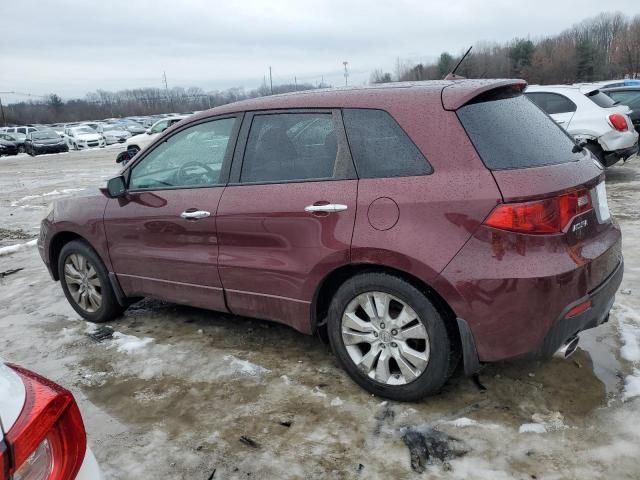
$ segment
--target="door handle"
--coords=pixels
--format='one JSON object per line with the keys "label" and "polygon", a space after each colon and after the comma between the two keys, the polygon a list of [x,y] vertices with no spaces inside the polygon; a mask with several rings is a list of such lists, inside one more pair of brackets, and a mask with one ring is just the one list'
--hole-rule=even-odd
{"label": "door handle", "polygon": [[195,210],[191,211],[188,210],[183,212],[180,215],[181,218],[189,220],[196,220],[208,217],[210,216],[210,212],[206,211],[199,210]]}
{"label": "door handle", "polygon": [[311,205],[304,207],[304,211],[308,213],[325,212],[329,213],[340,212],[348,209],[347,205],[339,204],[326,204],[324,205]]}

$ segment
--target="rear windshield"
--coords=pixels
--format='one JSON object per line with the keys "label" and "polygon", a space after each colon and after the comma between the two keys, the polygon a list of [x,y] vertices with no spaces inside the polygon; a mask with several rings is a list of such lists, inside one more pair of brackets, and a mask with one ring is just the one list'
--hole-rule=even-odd
{"label": "rear windshield", "polygon": [[603,108],[608,108],[612,107],[617,104],[613,99],[604,93],[598,90],[591,91],[585,95],[592,101],[599,106]]}
{"label": "rear windshield", "polygon": [[526,168],[565,163],[580,160],[583,156],[582,152],[573,153],[575,144],[572,138],[541,110],[521,93],[503,92],[490,92],[479,97],[472,103],[466,105],[457,110],[457,115],[485,165],[492,170],[500,170]]}

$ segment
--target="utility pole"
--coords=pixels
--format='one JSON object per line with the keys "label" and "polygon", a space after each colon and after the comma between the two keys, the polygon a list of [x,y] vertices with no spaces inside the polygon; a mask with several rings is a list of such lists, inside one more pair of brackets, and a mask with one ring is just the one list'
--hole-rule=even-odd
{"label": "utility pole", "polygon": [[270,94],[273,95],[273,90],[272,73],[272,69],[270,65],[269,67],[270,85]]}
{"label": "utility pole", "polygon": [[3,107],[1,97],[0,100],[0,111],[2,118],[2,125],[5,126],[6,126],[6,121]]}
{"label": "utility pole", "polygon": [[163,81],[165,88],[166,95],[167,99],[168,105],[171,105],[171,110],[173,110],[173,105],[169,95],[168,85],[167,81],[166,72],[163,72]]}
{"label": "utility pole", "polygon": [[294,78],[295,91],[297,91],[297,78],[295,75]]}
{"label": "utility pole", "polygon": [[347,67],[348,63],[347,61],[343,61],[344,68],[345,86],[348,86],[348,78],[349,74],[348,69]]}

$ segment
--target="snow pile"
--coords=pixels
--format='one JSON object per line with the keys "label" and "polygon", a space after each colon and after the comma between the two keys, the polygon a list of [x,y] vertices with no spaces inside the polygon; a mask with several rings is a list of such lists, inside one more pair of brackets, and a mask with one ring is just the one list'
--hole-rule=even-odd
{"label": "snow pile", "polygon": [[129,335],[124,334],[120,332],[114,332],[112,345],[115,346],[117,351],[121,353],[127,353],[129,354],[142,349],[153,342],[153,339],[148,337],[139,338],[135,336]]}
{"label": "snow pile", "polygon": [[448,422],[452,425],[459,428],[462,428],[470,426],[477,426],[478,422],[472,419],[465,417],[461,417]]}
{"label": "snow pile", "polygon": [[12,245],[3,247],[0,247],[0,256],[3,256],[11,254],[29,247],[35,246],[38,243],[35,239],[25,243]]}
{"label": "snow pile", "polygon": [[635,367],[633,375],[628,375],[625,379],[625,386],[623,395],[622,399],[625,401],[631,398],[635,397],[640,396],[640,369]]}

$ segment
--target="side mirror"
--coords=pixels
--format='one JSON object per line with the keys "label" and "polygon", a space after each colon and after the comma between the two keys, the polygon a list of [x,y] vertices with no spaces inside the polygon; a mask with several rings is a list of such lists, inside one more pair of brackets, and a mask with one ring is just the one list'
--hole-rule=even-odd
{"label": "side mirror", "polygon": [[114,177],[108,180],[106,188],[101,189],[102,193],[106,195],[110,198],[118,198],[124,196],[126,192],[126,186],[124,177],[121,174],[120,176]]}
{"label": "side mirror", "polygon": [[124,151],[119,154],[118,155],[116,159],[116,163],[121,163],[125,166],[131,158],[131,156],[129,152],[128,151]]}
{"label": "side mirror", "polygon": [[151,135],[152,133],[151,128],[150,128],[146,130],[146,134]]}

